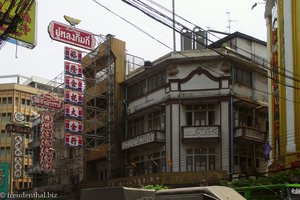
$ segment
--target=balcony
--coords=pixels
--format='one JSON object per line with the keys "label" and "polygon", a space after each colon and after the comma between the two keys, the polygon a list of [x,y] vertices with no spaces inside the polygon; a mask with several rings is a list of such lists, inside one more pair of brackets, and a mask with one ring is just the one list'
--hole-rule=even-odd
{"label": "balcony", "polygon": [[165,141],[165,132],[160,131],[156,130],[153,130],[153,131],[145,133],[146,134],[139,135],[133,138],[126,140],[122,142],[122,150],[124,150],[135,147],[152,143],[157,143],[155,142],[164,143]]}
{"label": "balcony", "polygon": [[236,129],[235,127],[234,138],[246,140],[253,141],[261,142],[261,143],[265,142],[265,141],[267,137],[267,132],[262,130],[250,127],[237,127]]}
{"label": "balcony", "polygon": [[182,136],[183,140],[190,139],[209,139],[207,138],[215,139],[219,139],[220,137],[220,126],[215,125],[213,126],[186,126],[182,127]]}

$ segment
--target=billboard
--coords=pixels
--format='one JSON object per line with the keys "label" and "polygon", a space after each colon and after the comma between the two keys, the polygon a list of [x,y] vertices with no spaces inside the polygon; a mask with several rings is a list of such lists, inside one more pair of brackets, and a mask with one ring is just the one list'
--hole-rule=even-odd
{"label": "billboard", "polygon": [[69,44],[86,49],[91,50],[93,50],[96,44],[96,40],[94,34],[71,26],[63,24],[58,22],[53,21],[49,24],[48,28],[49,36],[54,40]]}
{"label": "billboard", "polygon": [[[20,0],[16,0],[14,6],[12,6],[14,1],[0,0],[0,16],[6,15],[7,17],[2,20],[7,23],[0,23],[0,35],[5,34],[9,30],[8,36],[10,39],[9,41],[13,40],[17,40],[19,45],[27,47],[33,49],[36,45],[36,16],[37,4],[35,0],[30,0],[26,1]],[[21,21],[17,23],[17,27],[14,31],[13,20],[15,19],[16,13],[21,17]]]}

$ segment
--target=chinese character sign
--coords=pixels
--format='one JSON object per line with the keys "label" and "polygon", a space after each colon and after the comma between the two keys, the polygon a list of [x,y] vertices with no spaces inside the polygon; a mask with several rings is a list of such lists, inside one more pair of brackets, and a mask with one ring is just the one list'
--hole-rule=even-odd
{"label": "chinese character sign", "polygon": [[71,90],[65,90],[65,102],[74,104],[78,105],[82,105],[83,101],[83,96],[81,92],[79,92]]}
{"label": "chinese character sign", "polygon": [[67,47],[65,47],[65,60],[69,60],[71,61],[80,63],[82,60],[83,52],[79,50]]}
{"label": "chinese character sign", "polygon": [[78,77],[82,77],[82,72],[83,70],[81,65],[79,64],[68,62],[66,60],[65,65],[65,74],[70,75],[72,75]]}
{"label": "chinese character sign", "polygon": [[65,143],[68,147],[69,146],[75,147],[82,146],[83,142],[82,144],[82,136],[80,135],[78,135],[66,133],[65,136]]}
{"label": "chinese character sign", "polygon": [[19,179],[23,178],[23,164],[24,158],[23,160],[24,149],[24,145],[23,136],[19,134],[14,134],[13,149],[13,178],[15,179]]}
{"label": "chinese character sign", "polygon": [[65,122],[65,131],[70,132],[77,134],[81,134],[83,130],[83,123],[80,121],[76,120],[66,119]]}
{"label": "chinese character sign", "polygon": [[40,155],[40,166],[41,170],[47,172],[51,170],[52,170],[53,166],[52,160],[53,158],[53,150],[52,152],[53,144],[53,115],[50,113],[44,112],[41,116],[41,136]]}
{"label": "chinese character sign", "polygon": [[69,89],[79,91],[81,92],[82,90],[82,83],[83,83],[81,79],[77,78],[74,78],[69,76],[65,76],[65,85],[66,89]]}
{"label": "chinese character sign", "polygon": [[66,104],[65,107],[65,116],[68,117],[75,119],[82,119],[83,115],[83,112],[82,107],[69,104]]}

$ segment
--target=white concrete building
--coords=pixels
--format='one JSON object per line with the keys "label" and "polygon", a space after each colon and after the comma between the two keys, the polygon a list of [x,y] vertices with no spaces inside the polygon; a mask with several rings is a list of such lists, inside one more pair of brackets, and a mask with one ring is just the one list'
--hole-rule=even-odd
{"label": "white concrete building", "polygon": [[134,72],[129,73],[123,84],[126,96],[125,107],[127,111],[124,138],[122,142],[122,150],[125,156],[125,176],[131,176],[150,174],[161,172],[177,172],[226,170],[229,175],[248,175],[266,171],[265,158],[263,152],[263,146],[268,138],[267,72],[264,66],[264,61],[267,57],[267,43],[241,33],[236,32],[212,44],[207,49],[172,52],[152,62],[145,62],[145,66]]}

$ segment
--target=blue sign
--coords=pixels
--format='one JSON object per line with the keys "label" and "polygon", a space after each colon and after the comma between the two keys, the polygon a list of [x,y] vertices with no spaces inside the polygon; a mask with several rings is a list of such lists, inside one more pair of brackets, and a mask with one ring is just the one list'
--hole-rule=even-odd
{"label": "blue sign", "polygon": [[0,199],[6,199],[6,197],[9,191],[9,163],[0,163]]}

